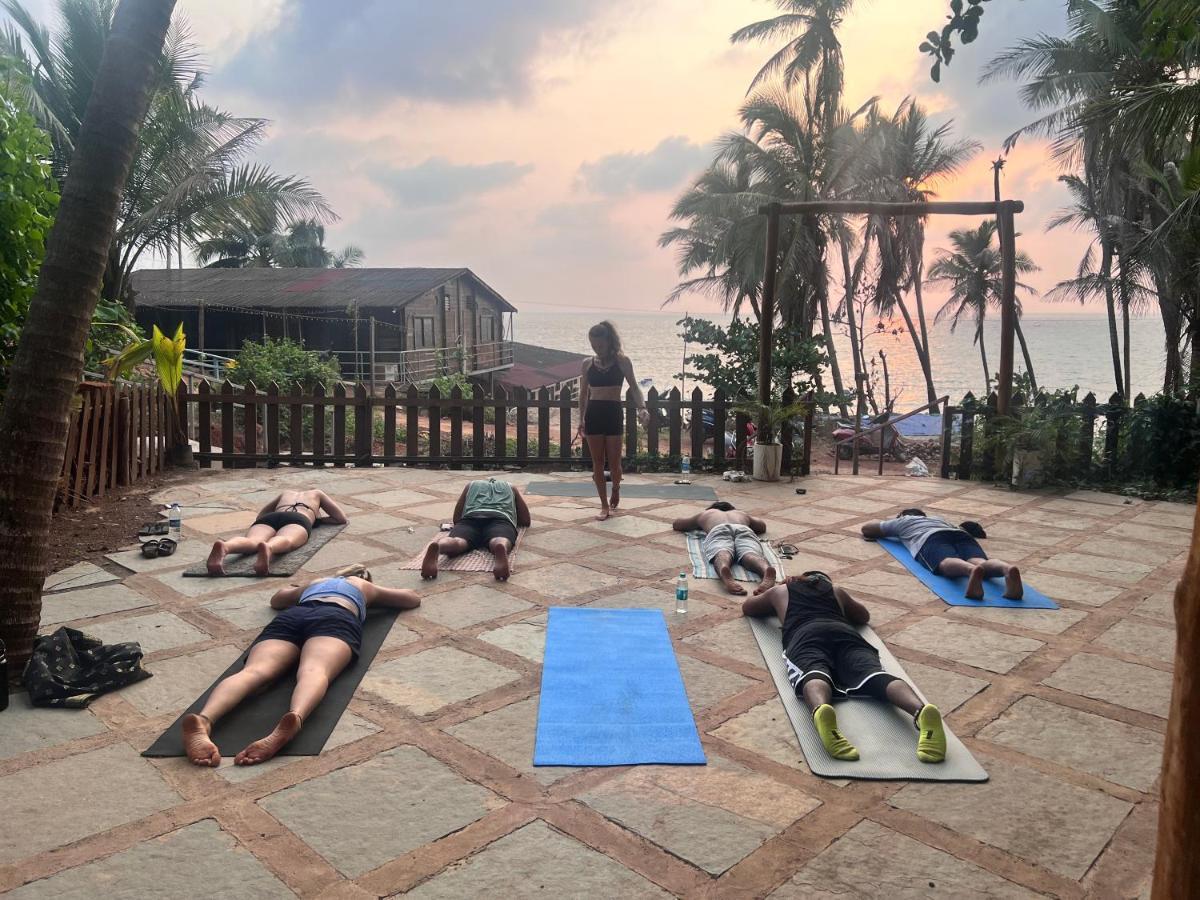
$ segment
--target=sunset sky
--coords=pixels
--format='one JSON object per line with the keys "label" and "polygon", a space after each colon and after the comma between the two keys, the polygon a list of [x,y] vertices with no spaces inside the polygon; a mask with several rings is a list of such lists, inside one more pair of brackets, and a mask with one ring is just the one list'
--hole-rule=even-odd
{"label": "sunset sky", "polygon": [[[712,139],[736,125],[736,112],[753,75],[775,46],[729,44],[734,29],[777,12],[766,0],[396,0],[181,0],[179,7],[208,55],[212,75],[202,96],[236,114],[268,117],[274,125],[258,156],[281,172],[307,175],[342,217],[329,228],[329,245],[359,244],[370,266],[469,266],[521,308],[657,309],[676,281],[673,253],[656,247],[675,195],[710,160]],[[846,106],[854,106],[877,94],[888,109],[911,93],[938,119],[954,118],[958,134],[982,141],[985,149],[958,179],[941,187],[942,199],[991,199],[990,165],[1004,137],[1034,116],[1021,108],[1014,84],[978,87],[978,69],[994,52],[1024,35],[1065,32],[1064,4],[1047,0],[997,0],[988,4],[980,39],[960,53],[937,86],[928,79],[928,61],[915,50],[925,32],[941,23],[948,0],[862,0],[842,31],[847,73]],[[1087,241],[1076,234],[1043,232],[1046,220],[1066,200],[1044,142],[1024,140],[1010,158],[1004,181],[1005,196],[1026,200],[1020,245],[1044,270],[1027,280],[1042,290],[1072,273]],[[933,221],[928,252],[945,245],[944,233],[970,220]],[[1078,312],[1078,308],[1028,299],[1025,311]],[[696,296],[685,304],[693,312],[716,310],[713,302]],[[53,0],[36,0],[30,7],[48,16]]]}

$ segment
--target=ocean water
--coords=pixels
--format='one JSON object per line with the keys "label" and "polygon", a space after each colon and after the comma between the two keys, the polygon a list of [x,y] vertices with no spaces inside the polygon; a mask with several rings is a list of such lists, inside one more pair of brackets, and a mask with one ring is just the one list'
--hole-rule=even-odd
{"label": "ocean water", "polygon": [[[1102,316],[1031,316],[1021,319],[1039,386],[1045,389],[1080,387],[1080,396],[1092,390],[1102,402],[1114,392],[1115,386],[1106,319]],[[689,377],[681,379],[685,349],[678,323],[685,313],[681,312],[616,312],[611,317],[619,329],[625,349],[639,379],[650,378],[660,391],[674,387],[689,391],[698,385]],[[929,325],[934,384],[939,395],[948,394],[956,402],[968,391],[980,394],[984,385],[983,367],[969,325],[952,333],[947,325]],[[544,311],[521,311],[515,315],[515,340],[585,354],[590,352],[586,331],[601,317],[595,313]],[[892,393],[898,410],[910,409],[926,402],[923,378],[908,333],[869,335],[866,352],[874,359],[882,382],[878,351],[886,353]],[[1133,391],[1149,395],[1161,389],[1164,360],[1162,323],[1152,316],[1131,321]],[[999,321],[985,322],[985,340],[991,372],[998,370],[1000,346]],[[835,332],[835,342],[846,388],[853,387],[853,374],[849,339]],[[1015,347],[1017,371],[1025,369],[1018,343]],[[693,316],[724,323],[728,319],[717,316]],[[826,386],[832,389],[832,380],[826,375]]]}

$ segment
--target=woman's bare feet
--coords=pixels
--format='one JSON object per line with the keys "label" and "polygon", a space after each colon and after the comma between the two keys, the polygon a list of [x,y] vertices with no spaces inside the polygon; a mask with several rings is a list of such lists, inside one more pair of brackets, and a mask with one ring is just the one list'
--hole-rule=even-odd
{"label": "woman's bare feet", "polygon": [[747,593],[745,588],[735,580],[732,574],[731,567],[728,563],[717,567],[717,574],[728,592],[735,595],[744,595]]}
{"label": "woman's bare feet", "polygon": [[1023,584],[1019,570],[1016,566],[1010,566],[1005,576],[1006,589],[1003,595],[1006,599],[1019,600],[1023,598]]}
{"label": "woman's bare feet", "polygon": [[984,573],[982,567],[974,565],[969,576],[965,592],[966,598],[976,600],[982,600],[984,596],[984,589],[983,585]]}
{"label": "woman's bare feet", "polygon": [[253,567],[255,574],[261,577],[266,577],[269,573],[269,569],[272,555],[268,544],[264,542],[259,544],[256,550],[256,560]]}
{"label": "woman's bare feet", "polygon": [[195,765],[214,768],[220,765],[221,757],[218,749],[210,738],[211,724],[206,717],[195,714],[187,714],[182,719],[181,726],[184,748],[190,762]]}
{"label": "woman's bare feet", "polygon": [[771,589],[776,585],[778,575],[776,570],[773,566],[768,566],[762,578],[761,584],[753,592],[755,596],[760,595]]}
{"label": "woman's bare feet", "polygon": [[597,521],[604,521],[608,519],[612,514],[609,506],[602,506],[601,512],[595,517]]}
{"label": "woman's bare feet", "polygon": [[507,581],[510,576],[511,571],[508,547],[505,543],[501,542],[490,548],[495,560],[495,564],[493,570],[496,581]]}
{"label": "woman's bare feet", "polygon": [[223,541],[216,541],[213,545],[206,563],[207,570],[211,576],[221,576],[225,574],[223,567],[223,562],[227,552],[225,545]]}
{"label": "woman's bare feet", "polygon": [[273,731],[267,736],[251,744],[238,753],[235,759],[235,765],[254,765],[267,761],[277,754],[300,730],[303,723],[301,717],[293,712],[288,712],[281,719]]}
{"label": "woman's bare feet", "polygon": [[421,577],[427,580],[436,579],[439,573],[438,568],[438,564],[440,556],[440,548],[438,542],[434,542],[427,546],[421,565]]}

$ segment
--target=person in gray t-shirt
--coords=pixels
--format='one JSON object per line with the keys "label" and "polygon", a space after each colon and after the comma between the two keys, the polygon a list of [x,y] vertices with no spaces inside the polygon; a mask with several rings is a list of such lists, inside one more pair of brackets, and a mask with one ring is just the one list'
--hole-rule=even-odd
{"label": "person in gray t-shirt", "polygon": [[957,527],[943,519],[926,515],[921,509],[906,509],[896,518],[863,524],[862,533],[866,539],[892,538],[900,541],[917,561],[934,573],[952,578],[967,577],[965,596],[970,599],[983,600],[983,578],[988,577],[1003,577],[1005,581],[1004,598],[1019,600],[1023,595],[1023,587],[1019,570],[1013,564],[988,558],[976,539],[987,536],[978,523],[966,522]]}

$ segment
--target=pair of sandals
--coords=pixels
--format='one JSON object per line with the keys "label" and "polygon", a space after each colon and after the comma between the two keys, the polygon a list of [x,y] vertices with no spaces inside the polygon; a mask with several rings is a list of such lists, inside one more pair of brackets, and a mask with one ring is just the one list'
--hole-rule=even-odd
{"label": "pair of sandals", "polygon": [[143,525],[138,534],[141,544],[141,551],[144,557],[151,559],[173,555],[177,548],[177,542],[168,537],[152,537],[156,535],[167,535],[169,531],[169,522],[155,522]]}

